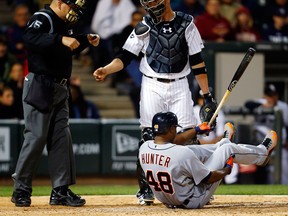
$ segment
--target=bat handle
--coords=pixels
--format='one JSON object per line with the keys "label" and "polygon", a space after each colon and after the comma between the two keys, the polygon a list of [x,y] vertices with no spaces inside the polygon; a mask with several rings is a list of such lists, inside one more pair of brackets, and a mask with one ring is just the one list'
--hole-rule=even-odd
{"label": "bat handle", "polygon": [[220,109],[219,106],[218,106],[215,112],[209,122],[208,125],[211,126],[211,125],[214,121],[215,120],[218,113]]}
{"label": "bat handle", "polygon": [[209,122],[208,125],[211,126],[211,125],[216,118],[220,110],[223,106],[229,96],[231,92],[228,90],[226,90],[225,94],[222,99],[218,106],[217,107],[217,108]]}

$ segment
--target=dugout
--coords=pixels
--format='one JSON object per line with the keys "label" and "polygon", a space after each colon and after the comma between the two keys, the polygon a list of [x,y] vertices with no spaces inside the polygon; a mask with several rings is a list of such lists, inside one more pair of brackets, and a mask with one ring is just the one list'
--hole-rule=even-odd
{"label": "dugout", "polygon": [[[69,121],[70,129],[72,137],[73,149],[75,157],[76,169],[77,175],[99,175],[101,172],[101,138],[99,135],[101,132],[100,121],[92,119],[70,119]],[[38,175],[43,176],[49,176],[48,165],[47,150],[44,148],[38,170]],[[24,128],[24,122],[21,123],[22,127]]]}
{"label": "dugout", "polygon": [[21,134],[19,133],[20,129],[20,121],[16,120],[0,120],[0,176],[4,176],[9,175],[15,170],[16,165],[20,149],[19,150],[19,145],[21,138]]}

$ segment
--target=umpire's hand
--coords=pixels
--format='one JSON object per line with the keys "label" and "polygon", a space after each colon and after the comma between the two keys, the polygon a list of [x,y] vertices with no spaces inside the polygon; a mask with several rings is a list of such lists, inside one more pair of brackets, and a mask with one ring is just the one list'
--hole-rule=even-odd
{"label": "umpire's hand", "polygon": [[65,46],[69,47],[72,52],[73,50],[78,48],[80,44],[78,40],[74,38],[65,36],[63,36],[62,39],[62,44]]}

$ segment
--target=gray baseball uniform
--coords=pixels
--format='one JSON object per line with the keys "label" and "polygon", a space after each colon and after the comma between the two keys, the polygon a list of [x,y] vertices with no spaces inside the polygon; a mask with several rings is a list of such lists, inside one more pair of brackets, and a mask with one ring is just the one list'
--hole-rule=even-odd
{"label": "gray baseball uniform", "polygon": [[223,168],[227,160],[231,154],[235,154],[234,163],[262,165],[268,154],[266,147],[262,145],[254,146],[252,145],[231,143],[229,139],[224,138],[216,144],[182,146],[169,143],[167,144],[155,144],[153,140],[147,141],[140,147],[139,154],[140,163],[145,173],[147,180],[157,199],[167,206],[170,207],[193,208],[201,208],[207,203],[217,188],[221,181],[210,184],[201,182],[212,171]]}

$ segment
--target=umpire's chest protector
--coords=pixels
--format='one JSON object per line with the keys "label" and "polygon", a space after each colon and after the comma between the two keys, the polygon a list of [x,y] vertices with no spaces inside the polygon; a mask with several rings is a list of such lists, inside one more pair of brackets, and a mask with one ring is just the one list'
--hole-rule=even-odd
{"label": "umpire's chest protector", "polygon": [[148,63],[153,70],[158,73],[177,73],[181,72],[187,63],[188,59],[188,47],[187,42],[185,36],[185,31],[187,27],[192,21],[192,16],[185,14],[181,12],[176,12],[176,16],[172,21],[168,22],[162,22],[156,25],[153,23],[152,19],[149,15],[145,16],[146,24],[150,27],[149,29],[150,37],[149,44],[146,51],[146,55]]}

